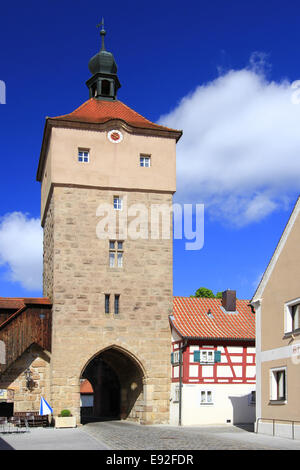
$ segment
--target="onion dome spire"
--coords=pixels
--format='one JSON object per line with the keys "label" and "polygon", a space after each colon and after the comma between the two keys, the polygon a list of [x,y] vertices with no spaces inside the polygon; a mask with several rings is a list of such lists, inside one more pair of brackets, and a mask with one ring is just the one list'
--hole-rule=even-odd
{"label": "onion dome spire", "polygon": [[101,50],[94,56],[90,60],[88,65],[92,76],[86,83],[90,92],[90,97],[93,97],[97,99],[108,100],[115,100],[116,98],[117,92],[121,85],[117,76],[117,66],[113,54],[110,52],[106,51],[104,39],[106,34],[104,27],[104,20],[102,17],[102,22],[97,25],[97,27],[101,27],[100,33],[101,39]]}

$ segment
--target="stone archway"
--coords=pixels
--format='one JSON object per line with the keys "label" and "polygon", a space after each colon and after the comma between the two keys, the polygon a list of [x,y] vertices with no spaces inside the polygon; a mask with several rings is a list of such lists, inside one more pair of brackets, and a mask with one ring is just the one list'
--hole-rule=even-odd
{"label": "stone archway", "polygon": [[143,409],[141,401],[143,400],[143,387],[144,373],[140,365],[129,353],[114,346],[111,346],[93,357],[86,365],[81,375],[80,379],[87,379],[92,386],[94,394],[92,415],[88,418],[83,419],[82,422],[95,421],[115,420],[128,418],[138,421],[140,420]]}

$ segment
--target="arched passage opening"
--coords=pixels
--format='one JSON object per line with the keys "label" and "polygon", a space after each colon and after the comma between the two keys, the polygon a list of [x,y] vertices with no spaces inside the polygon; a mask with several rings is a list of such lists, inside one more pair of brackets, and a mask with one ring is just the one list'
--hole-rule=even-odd
{"label": "arched passage opening", "polygon": [[126,419],[130,414],[132,418],[137,418],[137,412],[138,402],[142,400],[143,390],[143,380],[144,374],[141,367],[136,360],[126,353],[115,347],[111,347],[101,352],[90,360],[83,370],[80,379],[87,379],[92,386],[93,394],[93,404],[88,417],[83,415],[81,420],[83,424],[90,421],[100,421]]}

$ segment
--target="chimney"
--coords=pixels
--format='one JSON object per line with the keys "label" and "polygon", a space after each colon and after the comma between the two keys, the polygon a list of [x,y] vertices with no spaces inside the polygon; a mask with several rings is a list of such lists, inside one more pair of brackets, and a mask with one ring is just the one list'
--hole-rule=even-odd
{"label": "chimney", "polygon": [[227,289],[226,291],[222,292],[222,305],[225,310],[229,312],[235,312],[236,310],[236,291],[234,290]]}

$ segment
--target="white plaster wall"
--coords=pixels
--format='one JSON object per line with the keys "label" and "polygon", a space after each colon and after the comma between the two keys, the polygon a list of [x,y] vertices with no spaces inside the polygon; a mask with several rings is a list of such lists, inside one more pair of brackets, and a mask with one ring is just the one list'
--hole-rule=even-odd
{"label": "white plaster wall", "polygon": [[[188,384],[184,384],[182,390],[182,425],[197,425],[226,424],[229,419],[231,424],[254,423],[255,419],[255,405],[249,404],[251,391],[255,391],[255,384]],[[179,404],[174,402],[176,384],[173,383],[171,387],[170,414],[170,424],[174,425],[178,425]],[[201,390],[211,390],[213,394],[213,405],[200,405],[200,394]]]}

